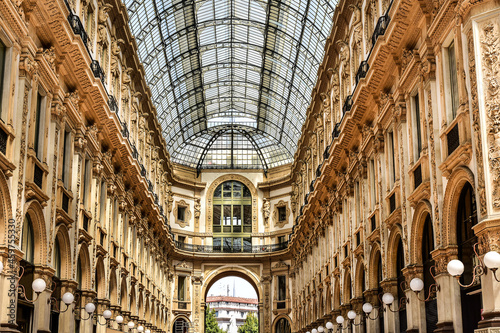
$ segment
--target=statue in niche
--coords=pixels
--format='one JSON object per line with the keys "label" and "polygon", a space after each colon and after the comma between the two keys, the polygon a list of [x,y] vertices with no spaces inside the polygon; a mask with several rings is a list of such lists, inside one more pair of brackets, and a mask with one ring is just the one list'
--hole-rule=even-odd
{"label": "statue in niche", "polygon": [[263,208],[262,208],[264,220],[264,225],[267,227],[269,223],[270,211],[270,200],[266,198],[264,198],[263,201]]}
{"label": "statue in niche", "polygon": [[194,207],[194,212],[195,226],[198,227],[199,221],[201,214],[201,203],[200,198],[195,198]]}
{"label": "statue in niche", "polygon": [[120,73],[119,68],[119,56],[121,52],[121,49],[120,44],[124,44],[124,40],[120,39],[113,38],[113,40],[111,44],[111,51],[112,57],[111,55],[110,69],[112,74],[115,78],[119,76]]}

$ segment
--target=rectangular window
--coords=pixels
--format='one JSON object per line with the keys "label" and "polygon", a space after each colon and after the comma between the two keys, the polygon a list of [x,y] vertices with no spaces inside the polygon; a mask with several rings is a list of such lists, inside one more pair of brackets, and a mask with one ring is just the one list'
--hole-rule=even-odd
{"label": "rectangular window", "polygon": [[360,185],[358,181],[355,184],[355,193],[356,203],[355,201],[356,217],[358,222],[361,221],[361,200],[360,195],[361,197],[360,190]]}
{"label": "rectangular window", "polygon": [[388,142],[389,148],[389,155],[390,165],[391,182],[390,184],[392,189],[393,184],[394,185],[396,178],[395,159],[395,155],[394,157],[395,152],[394,141],[394,137],[393,132],[389,132],[389,144]]}
{"label": "rectangular window", "polygon": [[452,42],[448,48],[448,61],[449,77],[450,83],[451,105],[451,110],[452,120],[456,117],[459,104],[458,87],[458,82],[456,62],[456,56],[454,42]]}
{"label": "rectangular window", "polygon": [[286,220],[286,207],[284,206],[280,206],[282,207],[278,207],[278,211],[279,221],[281,222]]}
{"label": "rectangular window", "polygon": [[33,146],[36,154],[37,159],[41,161],[42,160],[43,140],[43,120],[45,119],[43,106],[44,98],[39,92],[37,95],[35,115],[35,125],[34,142]]}
{"label": "rectangular window", "polygon": [[3,111],[3,91],[4,83],[5,77],[4,79],[5,71],[5,65],[6,61],[7,47],[2,43],[4,42],[0,41],[0,119],[5,120],[3,116],[4,112]]}
{"label": "rectangular window", "polygon": [[184,236],[180,236],[179,234],[178,238],[178,242],[183,243],[185,243],[186,237]]}
{"label": "rectangular window", "polygon": [[83,196],[82,201],[85,208],[88,209],[88,205],[90,188],[90,181],[91,183],[90,176],[90,168],[91,168],[89,159],[85,159],[84,170],[84,175],[83,182],[84,180],[83,189]]}
{"label": "rectangular window", "polygon": [[279,301],[283,301],[286,300],[286,276],[284,275],[280,275],[282,276],[278,276],[278,299]]}
{"label": "rectangular window", "polygon": [[372,209],[375,207],[376,199],[375,195],[376,193],[376,185],[375,164],[373,159],[371,159],[370,162],[369,166],[370,168],[370,191],[371,207]]}
{"label": "rectangular window", "polygon": [[178,207],[177,212],[177,220],[182,221],[186,220],[185,219],[185,215],[186,207]]}
{"label": "rectangular window", "polygon": [[101,183],[101,190],[100,197],[101,195],[100,202],[100,220],[101,224],[104,224],[105,214],[106,196],[106,184],[103,180]]}
{"label": "rectangular window", "polygon": [[185,301],[185,285],[186,277],[184,276],[179,276],[178,279],[178,301]]}
{"label": "rectangular window", "polygon": [[70,153],[71,149],[70,142],[70,134],[72,134],[68,131],[64,131],[63,134],[64,135],[63,140],[63,155],[62,164],[63,162],[62,171],[62,177],[63,183],[66,189],[69,189],[69,182],[70,176],[69,178],[70,162]]}
{"label": "rectangular window", "polygon": [[413,97],[414,113],[413,111],[414,117],[414,121],[415,123],[413,127],[415,144],[414,142],[415,152],[415,161],[417,161],[420,157],[421,152],[422,148],[422,138],[421,127],[420,110],[419,99],[419,95],[418,93]]}
{"label": "rectangular window", "polygon": [[279,236],[278,239],[278,244],[281,244],[285,242],[285,236]]}

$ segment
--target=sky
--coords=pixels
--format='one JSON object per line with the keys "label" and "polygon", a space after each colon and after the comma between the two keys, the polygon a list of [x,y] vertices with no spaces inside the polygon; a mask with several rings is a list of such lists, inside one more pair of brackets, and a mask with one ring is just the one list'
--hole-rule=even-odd
{"label": "sky", "polygon": [[243,279],[238,277],[229,276],[222,278],[213,284],[211,288],[209,289],[208,296],[228,296],[228,286],[229,288],[229,296],[249,298],[257,298],[257,294],[255,290],[250,283]]}

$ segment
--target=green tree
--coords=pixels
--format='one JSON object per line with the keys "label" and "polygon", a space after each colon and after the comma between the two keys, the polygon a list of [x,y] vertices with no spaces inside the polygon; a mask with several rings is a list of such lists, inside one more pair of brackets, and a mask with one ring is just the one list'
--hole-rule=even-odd
{"label": "green tree", "polygon": [[258,325],[258,320],[256,316],[252,313],[249,313],[246,318],[244,325],[240,326],[238,329],[238,333],[258,333],[259,330]]}
{"label": "green tree", "polygon": [[206,325],[205,329],[205,333],[224,333],[224,331],[218,327],[218,325],[215,314],[215,310],[211,309],[207,305],[205,316],[205,321]]}

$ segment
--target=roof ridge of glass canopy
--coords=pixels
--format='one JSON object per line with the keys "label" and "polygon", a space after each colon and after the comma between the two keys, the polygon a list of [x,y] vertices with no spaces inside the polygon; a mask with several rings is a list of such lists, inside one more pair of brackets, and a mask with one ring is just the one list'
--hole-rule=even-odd
{"label": "roof ridge of glass canopy", "polygon": [[137,41],[139,57],[143,63],[163,134],[174,162],[198,168],[243,168],[264,169],[290,163],[296,150],[316,79],[316,73],[324,54],[324,46],[331,29],[336,1],[326,0],[124,0],[130,16],[129,24]]}

